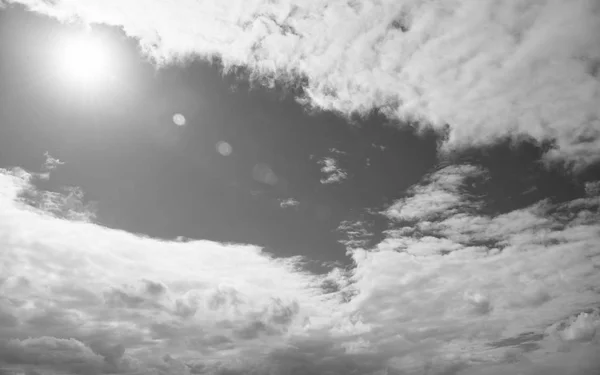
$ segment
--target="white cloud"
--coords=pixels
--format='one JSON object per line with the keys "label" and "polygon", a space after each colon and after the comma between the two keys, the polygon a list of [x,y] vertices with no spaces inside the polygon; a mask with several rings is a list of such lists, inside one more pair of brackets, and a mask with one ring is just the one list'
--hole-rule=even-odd
{"label": "white cloud", "polygon": [[14,169],[11,174],[20,178],[22,182],[18,184],[19,188],[18,199],[23,202],[31,206],[39,209],[54,216],[68,219],[89,222],[96,218],[96,202],[85,200],[83,190],[76,186],[66,186],[61,188],[58,192],[39,190],[34,185],[41,180],[48,180],[52,172],[59,166],[65,163],[53,157],[47,152],[43,155],[46,158],[40,173],[31,173],[18,168]]}
{"label": "white cloud", "polygon": [[295,207],[299,206],[300,202],[297,200],[293,198],[286,198],[288,199],[283,199],[279,200],[280,207],[282,208],[286,208]]}
{"label": "white cloud", "polygon": [[43,168],[45,172],[49,172],[56,169],[56,168],[61,165],[65,165],[63,164],[65,163],[58,159],[53,157],[47,152],[45,152],[44,155],[46,159]]}
{"label": "white cloud", "polygon": [[[482,203],[468,193],[472,184],[487,177],[482,169],[469,165],[446,167],[427,176],[422,183],[410,189],[407,197],[397,201],[384,212],[394,223],[387,236],[373,251],[354,250],[352,254],[356,264],[351,286],[357,294],[348,304],[349,311],[360,312],[361,322],[372,326],[371,335],[378,331],[374,351],[380,353],[388,346],[405,354],[391,363],[403,370],[460,373],[470,374],[487,373],[544,373],[548,359],[556,355],[564,357],[560,367],[568,373],[579,374],[577,357],[583,355],[596,372],[600,365],[587,354],[591,348],[600,349],[597,335],[600,279],[600,223],[598,197],[593,195],[560,205],[543,202],[504,215],[487,216],[477,213]],[[530,340],[518,339],[532,332],[539,335]],[[420,361],[416,353],[424,353],[430,359]],[[567,346],[571,354],[556,354]],[[587,309],[592,309],[590,313],[580,314]]]}
{"label": "white cloud", "polygon": [[329,151],[330,153],[340,155],[346,155],[346,152],[340,150],[336,148],[330,148]]}
{"label": "white cloud", "polygon": [[283,345],[288,337],[303,335],[308,321],[314,330],[320,328],[323,318],[331,315],[330,298],[319,294],[320,278],[295,270],[298,266],[296,258],[275,260],[250,245],[224,245],[207,241],[165,242],[105,228],[92,224],[60,219],[21,202],[18,198],[22,189],[33,189],[29,181],[30,176],[21,171],[12,173],[3,170],[0,174],[0,278],[0,363],[47,366],[57,370],[85,373],[110,372],[107,366],[124,366],[142,371],[157,364],[147,364],[148,358],[169,354],[176,358],[201,358],[207,366],[215,363],[217,356],[226,364],[236,358],[240,360]]}
{"label": "white cloud", "polygon": [[[597,197],[592,195],[563,205],[539,204],[505,215],[491,217],[479,215],[464,187],[470,178],[485,178],[482,169],[457,166],[435,171],[390,210],[393,225],[384,241],[371,250],[349,250],[355,265],[351,270],[334,269],[329,275],[318,276],[299,271],[298,258],[273,259],[250,245],[227,245],[206,241],[171,242],[152,239],[50,215],[19,200],[20,190],[31,188],[29,175],[21,170],[0,173],[0,305],[0,368],[55,374],[85,373],[172,374],[240,374],[263,373],[344,374],[354,371],[361,374],[498,374],[511,373],[542,374],[557,357],[560,373],[589,374],[600,367],[592,353],[598,349],[600,241]],[[424,206],[421,220],[413,209],[404,211],[401,204],[413,207],[429,200],[421,195],[439,195],[438,189],[457,196],[445,215]]]}
{"label": "white cloud", "polygon": [[334,158],[330,157],[326,157],[318,163],[322,166],[321,171],[327,176],[319,181],[323,184],[339,183],[347,178],[347,174],[344,170],[339,167],[337,162]]}
{"label": "white cloud", "polygon": [[465,179],[477,177],[485,173],[480,168],[470,165],[459,165],[446,167],[424,179],[423,183],[412,187],[408,192],[409,196],[398,201],[387,209],[385,213],[390,219],[401,220],[419,220],[430,219],[439,216],[451,216],[463,209],[466,204],[473,205],[473,202],[466,202],[464,196],[460,193]]}
{"label": "white cloud", "polygon": [[36,174],[37,177],[44,180],[48,180],[50,177],[51,172],[55,170],[58,166],[63,165],[64,165],[64,162],[56,158],[52,157],[49,153],[50,152],[46,152],[44,153],[45,161],[42,167],[43,172],[41,173]]}
{"label": "white cloud", "polygon": [[[21,200],[32,206],[59,217],[67,218],[72,220],[91,221],[96,217],[96,207],[95,202],[86,202],[84,198],[84,192],[78,187],[64,187],[62,192],[39,191],[31,185],[23,189],[20,195]],[[39,174],[35,174],[30,177],[34,178],[39,176]]]}
{"label": "white cloud", "polygon": [[600,8],[596,0],[563,1],[559,0],[517,0],[508,2],[500,0],[447,0],[435,2],[421,0],[349,1],[336,0],[286,1],[275,2],[264,0],[213,1],[67,0],[58,1],[30,0],[8,0],[28,5],[31,9],[63,19],[77,17],[85,21],[121,26],[129,36],[138,38],[143,49],[158,59],[182,59],[193,54],[201,57],[220,56],[226,66],[243,65],[251,67],[256,75],[290,81],[303,74],[307,79],[305,100],[312,106],[340,111],[345,114],[355,111],[366,114],[373,107],[382,108],[389,116],[421,121],[421,128],[432,127],[440,131],[450,126],[445,148],[488,144],[508,136],[516,138],[530,137],[538,141],[555,140],[558,147],[547,156],[583,165],[600,159],[600,44],[597,37],[600,33]]}
{"label": "white cloud", "polygon": [[566,322],[561,322],[551,328],[551,331],[559,334],[561,338],[567,341],[600,341],[600,311],[596,310],[588,313],[584,312],[571,318]]}
{"label": "white cloud", "polygon": [[365,248],[373,234],[367,230],[367,223],[359,220],[360,221],[342,221],[336,230],[344,236],[344,238],[338,242],[340,242],[349,248]]}

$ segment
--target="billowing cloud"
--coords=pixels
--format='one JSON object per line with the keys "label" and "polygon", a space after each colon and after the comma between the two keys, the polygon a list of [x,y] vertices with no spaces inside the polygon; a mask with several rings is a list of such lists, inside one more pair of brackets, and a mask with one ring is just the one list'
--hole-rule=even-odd
{"label": "billowing cloud", "polygon": [[8,0],[26,5],[33,10],[65,20],[76,18],[89,22],[121,26],[128,35],[139,39],[142,49],[159,60],[180,60],[193,55],[205,58],[219,55],[225,67],[246,66],[265,84],[303,82],[305,96],[299,99],[316,108],[334,110],[344,114],[367,113],[375,107],[391,117],[410,121],[420,128],[431,128],[448,133],[444,149],[487,144],[506,137],[528,138],[556,143],[547,157],[584,165],[600,158],[600,41],[600,7],[596,0],[561,1],[557,0],[474,1],[464,0],[425,1],[421,0],[347,1],[343,0],[281,1],[253,0],[221,1],[61,0]]}
{"label": "billowing cloud", "polygon": [[[589,374],[600,369],[596,354],[600,346],[600,254],[599,197],[590,183],[587,196],[565,203],[542,202],[505,214],[493,216],[480,214],[480,202],[468,190],[487,175],[483,169],[468,165],[447,167],[432,173],[384,212],[391,222],[385,239],[372,249],[349,249],[354,265],[351,269],[334,268],[328,275],[317,276],[300,270],[301,259],[292,258],[275,259],[253,246],[215,243],[207,241],[167,241],[157,240],[53,215],[24,203],[19,197],[23,189],[32,189],[30,175],[20,170],[0,172],[0,369],[0,373],[27,374],[263,374],[398,374]],[[433,201],[447,208],[441,212]]]}
{"label": "billowing cloud", "polygon": [[[319,329],[331,310],[327,311],[331,298],[320,293],[320,278],[297,270],[297,258],[275,260],[257,248],[247,245],[224,245],[207,241],[165,242],[105,228],[90,223],[67,220],[26,204],[19,198],[23,190],[32,190],[31,175],[17,171],[0,173],[0,298],[0,365],[33,365],[71,373],[107,373],[137,371],[144,373],[181,373],[167,368],[177,361],[182,368],[188,368],[181,360],[200,357],[206,366],[216,366],[218,362],[249,359],[285,345],[286,337],[305,335],[308,328]],[[167,355],[178,359],[153,361]]]}

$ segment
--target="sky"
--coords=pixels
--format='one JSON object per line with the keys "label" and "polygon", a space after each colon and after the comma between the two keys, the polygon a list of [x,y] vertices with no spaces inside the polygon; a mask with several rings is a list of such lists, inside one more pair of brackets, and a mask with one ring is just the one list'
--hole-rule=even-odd
{"label": "sky", "polygon": [[0,0],[0,375],[133,374],[279,375],[296,374],[412,375],[591,374],[600,370],[600,107],[600,3],[595,0],[438,1],[280,1]]}

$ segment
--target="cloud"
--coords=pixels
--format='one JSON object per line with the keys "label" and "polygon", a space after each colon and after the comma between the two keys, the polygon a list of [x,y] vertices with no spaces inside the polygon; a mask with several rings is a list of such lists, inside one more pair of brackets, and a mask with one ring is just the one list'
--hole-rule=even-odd
{"label": "cloud", "polygon": [[471,165],[459,165],[444,168],[428,176],[424,179],[423,183],[412,187],[408,192],[408,197],[397,201],[387,209],[385,213],[388,218],[398,220],[403,220],[407,221],[431,219],[440,216],[450,216],[464,209],[466,205],[472,206],[475,202],[465,200],[466,197],[461,194],[465,179],[475,178],[485,173],[481,168]]}
{"label": "cloud", "polygon": [[65,164],[60,160],[53,157],[48,152],[44,152],[45,161],[42,167],[42,172],[37,174],[36,173],[36,177],[44,180],[48,180],[52,171],[53,171],[60,166]]}
{"label": "cloud", "polygon": [[336,148],[330,148],[329,151],[330,153],[340,155],[346,155],[347,153]]}
{"label": "cloud", "polygon": [[587,194],[588,195],[593,197],[594,196],[600,196],[600,181],[597,181],[593,182],[587,182],[585,185],[585,190]]}
{"label": "cloud", "polygon": [[364,221],[359,220],[355,221],[346,220],[341,222],[336,230],[344,236],[344,238],[338,242],[340,242],[349,248],[365,248],[368,244],[373,235],[367,228],[368,224]]}
{"label": "cloud", "polygon": [[[600,231],[598,211],[600,199],[590,187],[586,197],[560,204],[544,201],[522,209],[494,216],[481,214],[484,202],[472,192],[487,178],[486,170],[472,165],[448,166],[432,173],[382,213],[391,220],[391,228],[385,232],[386,238],[372,250],[354,249],[351,253],[356,265],[352,272],[350,287],[356,294],[347,304],[348,310],[359,316],[359,321],[370,327],[368,336],[372,352],[383,353],[388,347],[404,354],[388,360],[388,365],[398,371],[466,374],[545,373],[548,369],[545,363],[556,355],[563,358],[560,368],[566,373],[581,374],[599,369],[600,365],[589,353],[600,348],[597,335],[600,300],[597,293],[600,285]],[[428,359],[418,359],[421,352]],[[579,360],[589,364],[580,367]]]}
{"label": "cloud", "polygon": [[88,347],[76,340],[72,339],[58,339],[51,337],[39,337],[37,338],[30,338],[21,340],[17,339],[11,339],[4,344],[1,351],[0,359],[12,364],[19,363],[28,363],[40,365],[48,365],[58,369],[74,372],[87,373],[91,374],[100,372],[103,364],[103,358],[99,355],[95,353]]}
{"label": "cloud", "polygon": [[[32,184],[25,189],[22,190],[20,196],[21,200],[30,205],[52,214],[58,217],[63,217],[71,220],[88,221],[92,221],[96,216],[96,206],[95,202],[86,202],[84,198],[84,194],[80,187],[63,187],[61,192],[43,191],[37,190]],[[38,175],[38,174],[29,175],[29,179],[32,183]]]}
{"label": "cloud", "polygon": [[342,169],[340,169],[335,159],[331,157],[327,157],[319,161],[319,163],[322,167],[321,172],[327,176],[319,181],[323,184],[328,184],[339,183],[347,178],[347,173]]}
{"label": "cloud", "polygon": [[279,202],[281,208],[291,208],[299,206],[300,202],[297,200],[293,198],[288,198],[286,199],[280,199]]}
{"label": "cloud", "polygon": [[17,168],[12,171],[11,174],[19,177],[20,181],[18,185],[18,200],[52,215],[58,217],[87,222],[92,221],[96,218],[97,207],[96,202],[86,200],[84,192],[80,187],[74,186],[63,186],[57,191],[38,190],[37,186],[41,181],[49,179],[52,171],[64,163],[46,152],[44,155],[46,159],[42,167],[42,173],[30,172]]}
{"label": "cloud", "polygon": [[298,271],[298,259],[273,259],[258,248],[247,245],[224,245],[207,241],[167,242],[139,236],[53,215],[24,203],[19,199],[22,189],[34,189],[27,174],[19,169],[12,172],[3,170],[0,174],[0,240],[1,244],[0,311],[0,364],[46,367],[70,373],[112,373],[116,371],[139,371],[143,373],[180,373],[171,369],[174,360],[155,364],[150,359],[166,355],[189,360],[191,353],[199,353],[206,365],[215,364],[217,356],[227,363],[237,358],[241,360],[262,351],[282,345],[288,336],[303,335],[309,316],[315,330],[323,324],[319,320],[330,315],[329,298],[319,294],[320,277]]}
{"label": "cloud", "polygon": [[64,162],[63,162],[58,159],[53,157],[47,152],[45,152],[44,155],[46,159],[43,167],[44,171],[49,172],[56,169],[59,165],[64,165]]}
{"label": "cloud", "polygon": [[303,82],[305,95],[300,100],[313,107],[349,114],[355,112],[366,114],[374,107],[391,117],[412,121],[420,129],[432,128],[447,134],[444,149],[486,145],[507,137],[554,142],[555,146],[546,157],[565,161],[581,166],[600,159],[600,149],[600,45],[596,36],[600,33],[600,7],[596,0],[561,1],[553,0],[482,1],[452,0],[433,2],[421,0],[351,1],[320,0],[304,2],[290,0],[277,2],[263,0],[230,2],[181,0],[174,2],[154,1],[88,0],[82,1],[8,0],[63,20],[77,18],[87,22],[120,26],[129,36],[138,38],[142,49],[159,61],[179,61],[193,55],[203,58],[219,57],[226,68],[245,66],[264,84]]}
{"label": "cloud", "polygon": [[[384,212],[389,214],[390,226],[385,239],[371,249],[354,248],[348,251],[355,265],[349,269],[334,268],[329,274],[320,276],[301,271],[301,258],[273,258],[254,246],[216,243],[207,241],[162,241],[49,214],[18,199],[23,189],[32,189],[28,173],[21,170],[0,173],[0,367],[16,373],[83,374],[283,374],[296,372],[306,374],[462,374],[549,373],[553,363],[566,374],[588,374],[600,368],[594,353],[598,350],[600,263],[598,201],[593,189],[583,198],[560,204],[542,202],[504,215],[486,216],[478,212],[481,204],[470,191],[487,173],[476,166],[451,166],[433,172]],[[434,209],[429,196],[444,196],[445,212]]]}
{"label": "cloud", "polygon": [[600,310],[592,310],[588,312],[583,312],[575,316],[569,317],[567,320],[559,322],[551,327],[549,330],[552,334],[559,335],[562,340],[569,342],[579,342],[600,341]]}

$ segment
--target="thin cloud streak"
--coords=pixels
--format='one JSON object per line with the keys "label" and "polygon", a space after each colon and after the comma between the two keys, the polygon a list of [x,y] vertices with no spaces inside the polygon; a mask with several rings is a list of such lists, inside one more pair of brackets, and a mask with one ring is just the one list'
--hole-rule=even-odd
{"label": "thin cloud streak", "polygon": [[344,237],[339,242],[343,244],[348,248],[365,248],[373,235],[367,229],[367,223],[360,221],[343,221],[338,225],[337,231]]}
{"label": "thin cloud streak", "polygon": [[420,129],[432,128],[447,135],[443,150],[486,145],[508,137],[555,143],[547,155],[548,160],[566,161],[576,167],[582,167],[600,159],[600,78],[599,74],[600,54],[600,6],[596,0],[545,0],[485,1],[449,0],[434,2],[421,0],[356,2],[323,0],[303,1],[196,1],[84,0],[76,1],[8,0],[26,6],[35,11],[65,20],[80,19],[86,22],[120,26],[130,36],[139,39],[142,50],[160,62],[184,61],[192,56],[208,59],[218,55],[227,69],[237,66],[247,66],[261,82],[271,85],[276,81],[295,84],[300,77],[305,78],[304,97],[298,99],[310,107],[336,111],[348,115],[354,112],[366,114],[375,107],[391,117],[411,121]]}

